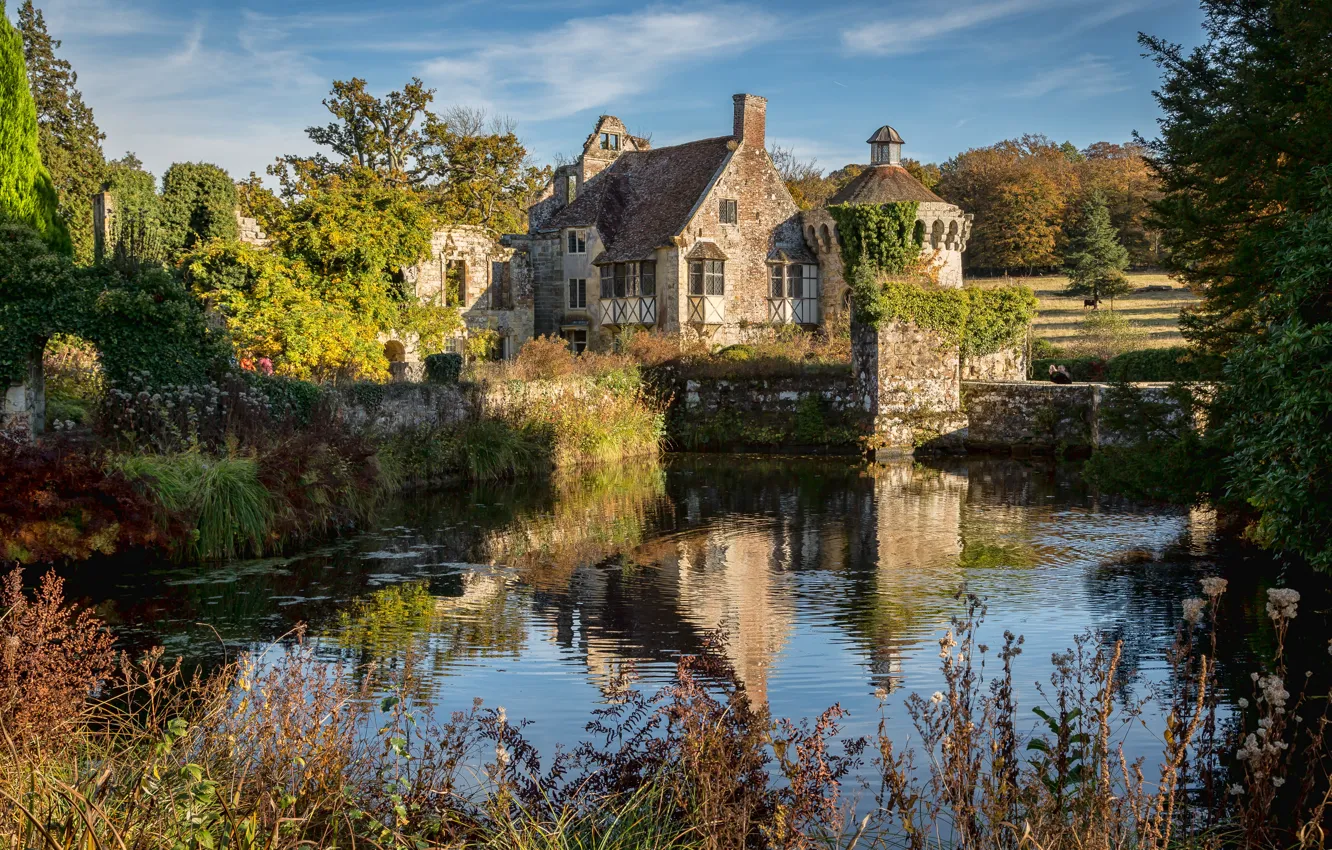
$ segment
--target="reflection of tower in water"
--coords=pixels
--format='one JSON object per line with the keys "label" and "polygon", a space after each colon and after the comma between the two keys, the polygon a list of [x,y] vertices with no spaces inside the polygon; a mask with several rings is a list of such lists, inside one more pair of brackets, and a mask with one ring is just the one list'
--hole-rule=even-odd
{"label": "reflection of tower in water", "polygon": [[907,462],[875,465],[872,507],[860,526],[860,560],[851,566],[873,581],[873,593],[860,594],[864,607],[857,618],[869,643],[871,673],[874,685],[892,690],[900,679],[903,650],[913,642],[913,636],[947,623],[953,594],[963,582],[961,521],[967,490],[967,476]]}

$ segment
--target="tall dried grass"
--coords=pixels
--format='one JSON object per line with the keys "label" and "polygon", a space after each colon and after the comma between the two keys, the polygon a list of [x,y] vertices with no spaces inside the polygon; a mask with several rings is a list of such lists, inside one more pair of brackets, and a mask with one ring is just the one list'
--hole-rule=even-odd
{"label": "tall dried grass", "polygon": [[[1231,722],[1219,700],[1215,674],[1216,604],[1225,582],[1207,579],[1203,597],[1187,600],[1166,694],[1126,701],[1122,645],[1085,637],[1056,659],[1035,732],[1024,732],[1014,684],[1023,640],[1009,633],[995,654],[979,640],[985,606],[974,595],[939,645],[944,689],[907,701],[919,743],[904,748],[888,734],[838,741],[841,710],[835,706],[810,722],[775,721],[749,697],[716,645],[680,662],[673,682],[652,696],[636,691],[627,677],[611,683],[582,743],[544,762],[504,710],[480,704],[437,721],[405,662],[387,698],[372,700],[364,673],[319,661],[295,634],[286,649],[249,656],[207,677],[189,677],[155,653],[107,672],[99,624],[54,602],[59,585],[45,585],[42,620],[67,626],[91,640],[43,647],[46,654],[86,648],[70,657],[75,692],[49,695],[61,708],[60,733],[33,743],[22,735],[35,716],[18,714],[12,676],[0,716],[0,838],[7,846],[55,848],[241,847],[752,848],[1011,848],[1322,847],[1329,801],[1326,696],[1288,693],[1283,642],[1299,596],[1285,589],[1268,594],[1277,650]],[[1122,737],[1154,700],[1167,725],[1156,765],[1126,758]],[[853,778],[864,769],[874,778],[858,811]],[[20,636],[23,649],[10,664],[47,664]],[[25,611],[13,584],[6,591],[11,610]]]}

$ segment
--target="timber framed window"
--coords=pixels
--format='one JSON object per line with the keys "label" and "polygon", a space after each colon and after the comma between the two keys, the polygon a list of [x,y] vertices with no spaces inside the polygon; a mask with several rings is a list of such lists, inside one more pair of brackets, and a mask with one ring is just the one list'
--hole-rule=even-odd
{"label": "timber framed window", "polygon": [[587,231],[583,230],[570,230],[568,234],[567,245],[567,254],[586,254],[587,250]]}
{"label": "timber framed window", "polygon": [[716,260],[697,260],[689,262],[689,295],[723,296],[725,292],[725,280],[724,261]]}
{"label": "timber framed window", "polygon": [[719,202],[719,219],[722,224],[738,224],[738,202],[733,199],[721,199]]}
{"label": "timber framed window", "polygon": [[568,305],[569,309],[580,310],[586,309],[587,306],[586,279],[574,279],[570,278],[568,282]]}
{"label": "timber framed window", "polygon": [[614,297],[614,266],[611,264],[601,266],[600,273],[600,299],[610,299]]}

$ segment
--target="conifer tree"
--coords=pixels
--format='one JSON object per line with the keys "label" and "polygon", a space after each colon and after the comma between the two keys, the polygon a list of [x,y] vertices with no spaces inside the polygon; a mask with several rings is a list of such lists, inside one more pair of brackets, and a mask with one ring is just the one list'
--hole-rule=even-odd
{"label": "conifer tree", "polygon": [[42,12],[29,0],[24,0],[18,11],[17,27],[21,35],[29,82],[37,113],[41,157],[52,178],[59,201],[59,214],[69,230],[77,260],[86,263],[91,260],[93,249],[91,199],[101,188],[104,157],[101,143],[105,137],[96,124],[92,110],[84,101],[76,85],[78,77],[69,62],[55,56],[62,43],[49,35]]}
{"label": "conifer tree", "polygon": [[71,249],[69,234],[58,214],[56,192],[50,176],[42,163],[39,147],[37,115],[27,78],[23,54],[22,38],[9,22],[0,4],[0,217],[23,223],[37,230],[48,243],[59,250],[67,252]]}
{"label": "conifer tree", "polygon": [[1125,294],[1130,287],[1124,272],[1128,268],[1129,256],[1127,249],[1120,243],[1117,232],[1113,226],[1105,199],[1098,193],[1091,196],[1085,201],[1077,231],[1072,236],[1065,258],[1065,271],[1069,278],[1069,285],[1066,291],[1070,294],[1088,295],[1095,299]]}

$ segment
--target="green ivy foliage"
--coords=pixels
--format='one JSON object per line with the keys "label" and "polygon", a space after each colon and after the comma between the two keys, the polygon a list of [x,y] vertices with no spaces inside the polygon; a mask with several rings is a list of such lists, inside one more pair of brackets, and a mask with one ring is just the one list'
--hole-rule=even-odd
{"label": "green ivy foliage", "polygon": [[110,382],[125,383],[136,373],[152,386],[199,383],[229,367],[232,349],[224,334],[210,326],[200,302],[187,290],[176,273],[161,266],[146,265],[129,272],[106,264],[81,271],[92,300],[80,318],[76,332],[98,348],[104,375]]}
{"label": "green ivy foliage", "polygon": [[238,201],[236,187],[228,173],[216,165],[186,162],[170,165],[163,178],[161,209],[164,243],[173,254],[191,250],[202,244],[217,240],[235,242],[239,235],[235,212]]}
{"label": "green ivy foliage", "polygon": [[25,224],[34,229],[55,249],[68,255],[73,251],[69,233],[58,212],[58,198],[54,184],[40,157],[37,115],[27,76],[21,35],[9,22],[0,5],[0,218]]}
{"label": "green ivy foliage", "polygon": [[898,202],[877,205],[865,204],[842,204],[829,207],[829,212],[837,223],[845,274],[848,279],[856,280],[862,270],[871,270],[889,274],[904,272],[920,254],[923,243],[923,234],[917,233],[915,225],[919,204],[915,202]]}
{"label": "green ivy foliage", "polygon": [[431,383],[446,384],[458,384],[463,365],[463,359],[460,354],[446,352],[428,355],[424,361],[426,377]]}
{"label": "green ivy foliage", "polygon": [[940,333],[951,344],[957,345],[964,356],[981,356],[1020,344],[1035,313],[1037,299],[1027,287],[1012,286],[989,289],[969,287],[958,289],[924,286],[910,281],[887,278],[862,270],[861,276],[853,285],[853,313],[857,322],[875,328],[892,321],[908,322]]}
{"label": "green ivy foliage", "polygon": [[66,256],[53,250],[48,242],[34,229],[20,224],[0,224],[0,382],[6,383],[21,379],[31,358],[40,354],[47,340],[56,334],[80,327],[90,301],[72,264]]}

